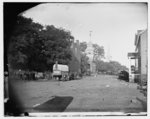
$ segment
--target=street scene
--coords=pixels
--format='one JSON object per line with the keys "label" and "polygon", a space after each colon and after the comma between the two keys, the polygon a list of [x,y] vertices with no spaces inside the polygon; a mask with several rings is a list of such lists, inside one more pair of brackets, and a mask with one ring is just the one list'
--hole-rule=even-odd
{"label": "street scene", "polygon": [[[100,116],[113,116],[119,115],[126,116],[147,116],[147,103],[148,55],[148,31],[147,24],[148,10],[147,12],[148,4],[140,2],[142,3],[92,3],[77,4],[73,3],[40,3],[34,4],[26,3],[17,3],[13,4],[9,3],[4,3],[4,14],[5,18],[4,31],[4,96],[4,116],[45,116],[45,114],[51,115],[52,112],[63,113],[78,112],[82,113],[91,112],[98,112]],[[9,22],[10,14],[15,15],[12,18],[12,22]],[[14,6],[16,10],[11,10]]]}

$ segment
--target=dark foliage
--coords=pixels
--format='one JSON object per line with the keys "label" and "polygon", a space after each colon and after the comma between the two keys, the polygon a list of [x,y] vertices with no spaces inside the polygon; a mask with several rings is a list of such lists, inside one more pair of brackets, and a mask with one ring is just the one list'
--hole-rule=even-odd
{"label": "dark foliage", "polygon": [[52,66],[55,62],[56,60],[60,63],[64,64],[68,64],[71,59],[71,52],[70,47],[71,43],[71,39],[73,39],[70,32],[65,30],[61,28],[55,28],[53,25],[44,27],[41,24],[33,22],[32,19],[26,18],[22,16],[18,16],[18,18],[16,26],[10,40],[9,48],[8,53],[8,57],[9,65],[14,69],[19,69],[39,71],[52,70]]}

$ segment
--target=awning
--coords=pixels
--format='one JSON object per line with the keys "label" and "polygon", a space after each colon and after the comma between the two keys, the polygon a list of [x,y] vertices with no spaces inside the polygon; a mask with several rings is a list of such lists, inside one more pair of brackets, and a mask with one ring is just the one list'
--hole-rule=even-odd
{"label": "awning", "polygon": [[139,57],[139,53],[134,52],[130,52],[129,54],[128,52],[128,57],[132,58],[130,59],[135,59]]}

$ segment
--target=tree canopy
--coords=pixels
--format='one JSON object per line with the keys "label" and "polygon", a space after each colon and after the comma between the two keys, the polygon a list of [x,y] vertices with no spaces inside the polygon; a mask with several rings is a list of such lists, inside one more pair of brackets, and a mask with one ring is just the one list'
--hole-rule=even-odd
{"label": "tree canopy", "polygon": [[97,45],[99,44],[93,44],[94,50],[94,56],[93,60],[95,61],[99,60],[104,57],[104,47],[102,46]]}
{"label": "tree canopy", "polygon": [[52,65],[55,63],[56,59],[59,63],[68,64],[71,59],[71,52],[70,47],[71,43],[71,39],[74,39],[70,32],[65,30],[61,28],[56,28],[52,25],[42,26],[41,24],[33,22],[33,20],[29,18],[26,18],[22,16],[19,16],[17,22],[16,26],[10,40],[11,41],[9,45],[8,56],[8,61],[12,68],[19,69],[35,70],[36,71],[52,70]]}
{"label": "tree canopy", "polygon": [[[89,65],[87,64],[89,64],[88,59],[89,59],[86,54],[85,52],[87,47],[87,42],[81,42],[80,45],[81,53],[82,51],[81,58],[81,71],[82,73],[86,73],[88,70]],[[94,56],[93,59],[96,64],[98,60],[99,62],[103,56],[104,58],[104,50],[103,46],[99,46],[98,44],[93,44],[94,51],[93,52]]]}
{"label": "tree canopy", "polygon": [[124,70],[128,70],[128,68],[127,67],[120,64],[119,62],[115,61],[106,62],[102,61],[97,61],[96,63],[96,67],[98,72],[110,72],[114,74],[117,74],[119,71]]}
{"label": "tree canopy", "polygon": [[[93,44],[94,52],[93,51],[94,56],[94,58],[93,56],[94,61],[99,60],[104,57],[104,47],[102,46],[97,45],[99,44]],[[87,47],[87,42],[81,42],[80,44],[80,48],[82,52],[86,52],[85,51]]]}
{"label": "tree canopy", "polygon": [[[115,61],[105,62],[101,59],[104,58],[105,53],[104,48],[103,46],[99,46],[98,44],[93,44],[94,51],[93,53],[94,55],[93,60],[96,65],[96,70],[99,72],[108,72],[117,73],[121,70],[128,70],[128,68],[127,68],[119,63],[120,62]],[[82,42],[81,44],[80,42],[80,47],[82,52],[83,52],[81,59],[81,70],[82,72],[86,72],[87,71],[88,59],[88,58],[85,53],[87,47],[87,43],[86,42]]]}
{"label": "tree canopy", "polygon": [[81,42],[80,44],[80,48],[81,52],[85,52],[85,51],[87,47],[87,43],[85,42]]}

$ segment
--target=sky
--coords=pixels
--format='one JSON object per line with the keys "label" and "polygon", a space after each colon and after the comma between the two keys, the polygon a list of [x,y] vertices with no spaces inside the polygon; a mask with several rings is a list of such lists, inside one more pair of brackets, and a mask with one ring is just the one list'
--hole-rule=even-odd
{"label": "sky", "polygon": [[92,31],[91,35],[91,39],[92,43],[96,43],[101,46],[104,46],[105,54],[110,54],[112,58],[112,60],[120,62],[121,64],[126,66],[129,67],[129,61],[127,55],[128,52],[134,52],[135,48],[134,43],[135,38],[135,34],[138,30],[142,30],[147,29],[147,22],[148,16],[147,5],[142,3],[85,3],[81,4],[69,3],[48,3],[46,4],[41,4],[24,12],[23,15],[29,18],[33,18],[33,21],[37,22],[43,25],[53,25],[57,27],[58,28],[63,28],[70,31],[75,40],[80,40],[78,41],[83,42],[84,41],[89,42],[90,38],[89,33],[90,35],[90,31]]}

